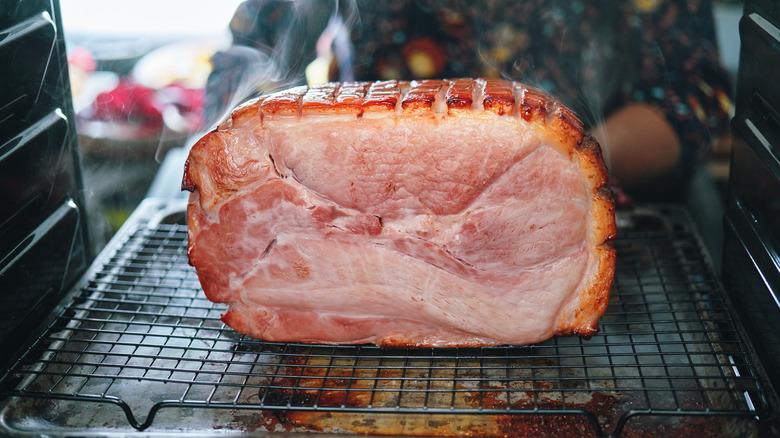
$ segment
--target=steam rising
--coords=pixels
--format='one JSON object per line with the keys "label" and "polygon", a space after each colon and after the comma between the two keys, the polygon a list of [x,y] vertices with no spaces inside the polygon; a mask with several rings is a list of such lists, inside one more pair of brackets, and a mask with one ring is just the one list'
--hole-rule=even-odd
{"label": "steam rising", "polygon": [[[576,113],[585,124],[586,129],[603,132],[603,122],[615,104],[610,99],[619,95],[624,85],[621,81],[622,64],[625,60],[613,53],[627,53],[624,46],[628,42],[617,37],[624,34],[627,3],[595,0],[587,3],[601,12],[602,19],[597,22],[589,19],[580,2],[546,0],[543,6],[519,5],[513,9],[514,14],[528,15],[525,25],[513,26],[503,21],[505,17],[479,17],[475,25],[477,54],[484,64],[491,66],[503,78],[524,83],[548,92]],[[503,37],[505,45],[523,47],[518,58],[503,62],[490,52],[489,42]],[[608,144],[601,144],[604,151],[604,158],[610,168]],[[577,30],[586,31],[587,36],[578,35]],[[541,15],[537,16],[531,13],[541,11]],[[593,31],[594,26],[604,27]]]}
{"label": "steam rising", "polygon": [[233,45],[228,49],[214,55],[212,62],[215,67],[207,89],[205,132],[210,131],[229,115],[230,111],[239,104],[257,95],[270,93],[306,83],[305,69],[317,57],[328,57],[333,54],[338,62],[341,80],[353,80],[351,65],[351,50],[349,35],[359,19],[358,8],[355,0],[344,1],[318,2],[293,0],[286,2],[279,2],[282,18],[285,22],[271,44],[255,40],[247,40],[242,36],[234,37]]}
{"label": "steam rising", "polygon": [[[621,85],[617,80],[621,67],[603,53],[605,47],[617,48],[623,42],[605,39],[620,35],[620,31],[590,32],[585,48],[574,30],[582,26],[583,18],[568,1],[549,0],[545,5],[543,15],[530,18],[523,24],[517,24],[517,17],[527,13],[533,8],[522,4],[496,8],[491,12],[502,11],[514,14],[511,21],[505,16],[491,16],[478,6],[443,0],[422,0],[416,3],[421,11],[446,21],[447,14],[468,17],[470,30],[465,37],[472,40],[453,56],[478,58],[487,71],[509,80],[519,81],[546,91],[559,99],[581,117],[588,129],[597,129],[610,109],[606,96],[615,95]],[[356,58],[366,33],[387,40],[381,25],[362,22],[358,4],[355,0],[318,2],[292,0],[276,3],[273,20],[274,35],[263,34],[264,41],[251,40],[245,35],[237,34],[230,48],[215,55],[213,61],[215,67],[206,96],[206,118],[205,131],[211,130],[226,117],[235,106],[252,97],[307,83],[311,85],[328,79],[333,64],[338,65],[339,81],[372,79],[353,74]],[[515,59],[501,59],[495,52],[495,47],[504,44],[521,54]],[[535,36],[544,35],[551,22],[553,38],[527,38],[529,46],[524,48],[523,32]],[[609,2],[596,7],[618,11],[621,7]],[[561,76],[569,79],[565,89],[555,89]],[[465,76],[480,76],[481,72],[463,71]],[[387,4],[387,9],[404,9],[400,6]]]}

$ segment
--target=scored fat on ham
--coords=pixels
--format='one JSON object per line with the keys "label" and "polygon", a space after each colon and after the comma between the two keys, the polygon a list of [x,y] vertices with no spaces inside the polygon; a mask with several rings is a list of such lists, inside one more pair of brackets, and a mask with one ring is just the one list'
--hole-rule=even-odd
{"label": "scored fat on ham", "polygon": [[507,80],[460,79],[444,80],[331,83],[312,87],[299,87],[257,98],[235,109],[227,120],[192,147],[185,168],[183,188],[191,192],[188,205],[188,255],[208,299],[229,305],[222,321],[239,332],[270,341],[446,347],[536,343],[557,335],[591,336],[598,330],[597,321],[605,311],[615,268],[615,209],[600,148],[571,111],[541,91]]}

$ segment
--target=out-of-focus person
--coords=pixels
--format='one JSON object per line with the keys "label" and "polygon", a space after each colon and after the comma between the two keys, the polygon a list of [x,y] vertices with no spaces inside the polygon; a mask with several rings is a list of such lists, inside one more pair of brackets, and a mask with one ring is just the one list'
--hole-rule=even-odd
{"label": "out-of-focus person", "polygon": [[316,75],[320,81],[487,77],[502,77],[542,88],[574,110],[601,144],[608,167],[620,186],[637,200],[679,200],[690,177],[706,157],[712,142],[728,133],[730,83],[727,71],[720,65],[710,2],[703,0],[637,0],[621,2],[606,0],[525,0],[516,2],[439,0],[400,0],[357,2],[307,2],[248,0],[239,7],[231,23],[234,47],[216,55],[206,103],[222,111],[248,73],[255,76],[253,92],[263,92],[263,74],[269,84],[295,85]]}

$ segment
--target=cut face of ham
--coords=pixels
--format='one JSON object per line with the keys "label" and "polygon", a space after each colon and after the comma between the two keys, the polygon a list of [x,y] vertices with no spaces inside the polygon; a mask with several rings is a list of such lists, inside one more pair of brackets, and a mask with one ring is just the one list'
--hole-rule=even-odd
{"label": "cut face of ham", "polygon": [[240,332],[265,340],[322,343],[369,343],[392,346],[470,346],[537,343],[557,334],[592,335],[605,309],[614,272],[615,254],[611,242],[615,236],[614,208],[599,145],[582,130],[581,122],[567,109],[539,91],[509,81],[460,79],[453,81],[334,83],[311,88],[299,87],[253,100],[236,109],[229,119],[191,148],[182,186],[191,192],[188,210],[189,257],[208,299],[229,305],[222,321]]}

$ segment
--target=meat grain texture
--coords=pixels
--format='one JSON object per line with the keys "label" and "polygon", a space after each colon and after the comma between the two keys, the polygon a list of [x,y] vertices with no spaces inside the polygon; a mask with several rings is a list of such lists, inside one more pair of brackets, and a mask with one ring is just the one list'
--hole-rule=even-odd
{"label": "meat grain texture", "polygon": [[227,120],[192,147],[185,169],[183,188],[191,192],[188,207],[188,254],[208,299],[229,305],[222,321],[239,332],[270,341],[448,347],[535,343],[557,335],[592,336],[606,307],[616,264],[612,241],[615,236],[614,206],[599,145],[583,131],[581,120],[549,96],[525,85],[503,80],[461,79],[412,82],[334,83],[309,88],[299,87],[255,99],[237,108]]}

